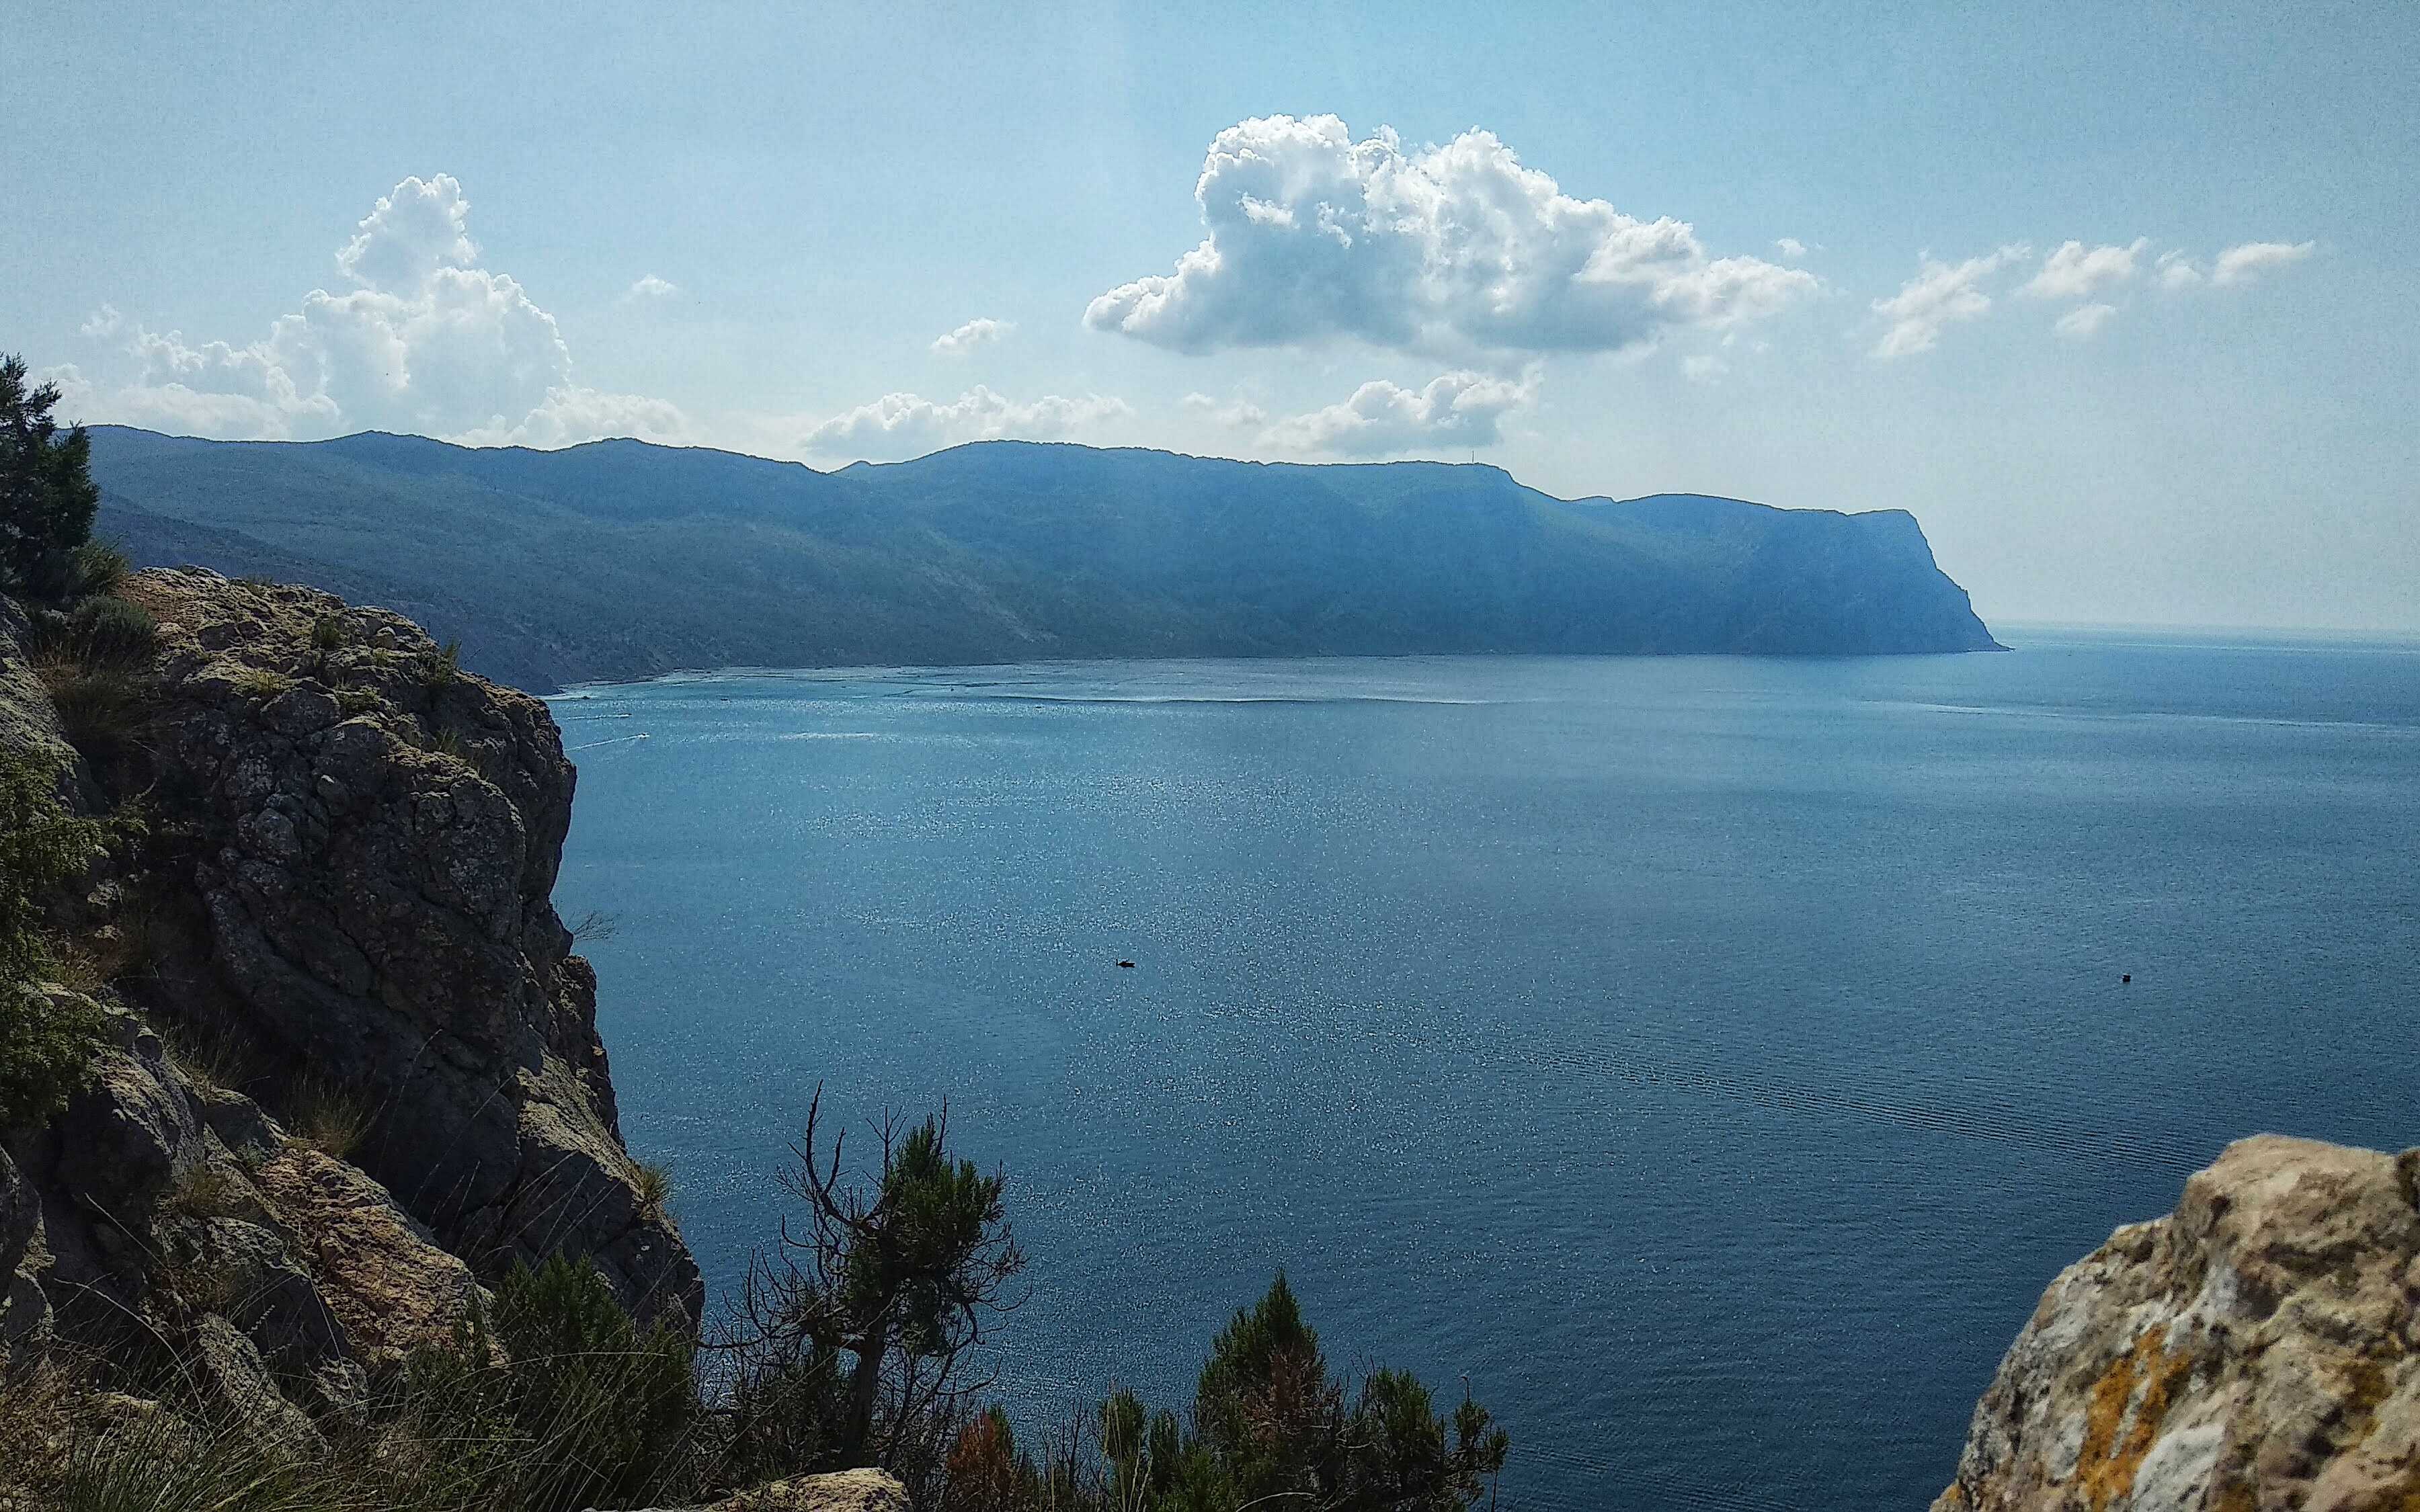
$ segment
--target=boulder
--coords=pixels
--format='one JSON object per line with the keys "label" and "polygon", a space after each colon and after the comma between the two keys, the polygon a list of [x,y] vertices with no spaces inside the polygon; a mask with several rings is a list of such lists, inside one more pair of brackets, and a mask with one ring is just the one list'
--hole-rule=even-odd
{"label": "boulder", "polygon": [[2230,1146],[2211,1166],[2192,1176],[2173,1215],[2125,1227],[2052,1283],[1978,1407],[1953,1484],[1934,1502],[1934,1512],[2394,1512],[2420,1505],[2420,1149],[2397,1156],[2263,1134]]}
{"label": "boulder", "polygon": [[844,1472],[798,1477],[773,1483],[687,1512],[909,1512],[910,1503],[903,1484],[887,1473],[874,1469],[859,1469]]}

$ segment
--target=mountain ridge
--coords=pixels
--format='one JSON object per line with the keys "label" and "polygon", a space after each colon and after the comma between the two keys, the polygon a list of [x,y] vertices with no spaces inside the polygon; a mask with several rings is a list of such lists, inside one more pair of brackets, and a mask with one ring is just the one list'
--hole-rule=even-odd
{"label": "mountain ridge", "polygon": [[719,666],[946,665],[1104,657],[1528,653],[1868,655],[1996,649],[1962,589],[1941,573],[1912,514],[1801,510],[1689,493],[1558,500],[1489,463],[1259,463],[1062,442],[975,441],[898,464],[857,464],[831,472],[743,454],[612,439],[557,451],[470,447],[377,431],[315,442],[224,442],[96,425],[92,470],[104,493],[101,525],[146,566],[193,563],[234,575],[287,578],[396,609],[460,641],[467,666],[535,689]]}

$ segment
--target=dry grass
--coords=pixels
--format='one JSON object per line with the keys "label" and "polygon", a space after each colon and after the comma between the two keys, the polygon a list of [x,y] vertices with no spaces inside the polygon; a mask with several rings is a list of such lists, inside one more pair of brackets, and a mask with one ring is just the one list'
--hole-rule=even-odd
{"label": "dry grass", "polygon": [[242,1092],[256,1078],[256,1072],[237,1038],[222,1030],[182,1021],[162,1023],[159,1029],[171,1060],[188,1078],[222,1091]]}
{"label": "dry grass", "polygon": [[244,1216],[260,1207],[256,1195],[240,1177],[224,1167],[205,1161],[196,1163],[177,1179],[163,1199],[170,1211],[186,1217],[199,1219]]}
{"label": "dry grass", "polygon": [[235,687],[246,696],[264,702],[287,693],[294,685],[294,680],[287,674],[267,668],[246,668],[235,674],[231,680]]}
{"label": "dry grass", "polygon": [[289,1100],[286,1125],[291,1137],[337,1160],[349,1160],[360,1148],[374,1122],[374,1112],[365,1094],[327,1078],[310,1077],[299,1083]]}
{"label": "dry grass", "polygon": [[31,1508],[49,1505],[65,1466],[72,1435],[85,1414],[73,1377],[63,1365],[49,1359],[36,1358],[0,1365],[0,1505],[14,1504]]}

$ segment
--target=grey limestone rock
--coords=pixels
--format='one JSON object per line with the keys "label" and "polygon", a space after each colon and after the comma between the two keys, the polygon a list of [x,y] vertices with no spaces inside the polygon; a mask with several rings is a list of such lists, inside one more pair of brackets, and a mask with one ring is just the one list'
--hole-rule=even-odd
{"label": "grey limestone rock", "polygon": [[576,779],[543,702],[468,675],[410,622],[305,589],[239,583],[189,568],[142,574],[131,591],[164,622],[159,662],[162,787],[190,831],[202,959],[188,964],[210,987],[206,1015],[265,1055],[286,1086],[313,1085],[360,1105],[367,1130],[352,1158],[445,1246],[491,1279],[516,1258],[561,1253],[590,1257],[634,1308],[696,1322],[703,1301],[698,1272],[670,1218],[640,1200],[636,1167],[621,1143],[605,1053],[594,1027],[594,978],[550,903]]}
{"label": "grey limestone rock", "polygon": [[2230,1146],[2212,1165],[2190,1178],[2173,1215],[2125,1227],[2052,1283],[1977,1408],[1954,1481],[1934,1503],[1934,1512],[2386,1512],[2420,1505],[2420,1211],[2414,1204],[2420,1149],[2398,1156],[2263,1134]]}

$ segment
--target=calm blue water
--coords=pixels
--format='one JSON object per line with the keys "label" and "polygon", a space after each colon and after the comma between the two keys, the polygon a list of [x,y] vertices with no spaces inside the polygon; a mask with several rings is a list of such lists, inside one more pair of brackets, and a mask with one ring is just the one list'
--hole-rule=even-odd
{"label": "calm blue water", "polygon": [[2420,1141],[2420,648],[2041,632],[2007,656],[1856,660],[1485,658],[1068,665],[871,673],[740,674],[589,690],[555,702],[582,779],[558,903],[616,915],[619,933],[592,948],[628,1142],[675,1168],[684,1226],[713,1282],[729,1283],[779,1209],[770,1178],[817,1082],[850,1119],[949,1101],[959,1145],[1007,1172],[1034,1294],[1010,1324],[1011,1391],[1027,1417],[1056,1417],[1116,1379],[1181,1407],[1212,1332],[1286,1266],[1336,1362],[1408,1365],[1450,1396],[1462,1375],[1515,1435],[1507,1502],[1528,1508],[1919,1508],[1948,1479],[1973,1402],[2049,1278],[2121,1224],[2171,1208],[2180,1179],[2234,1136],[2266,1129],[2394,1148]]}

